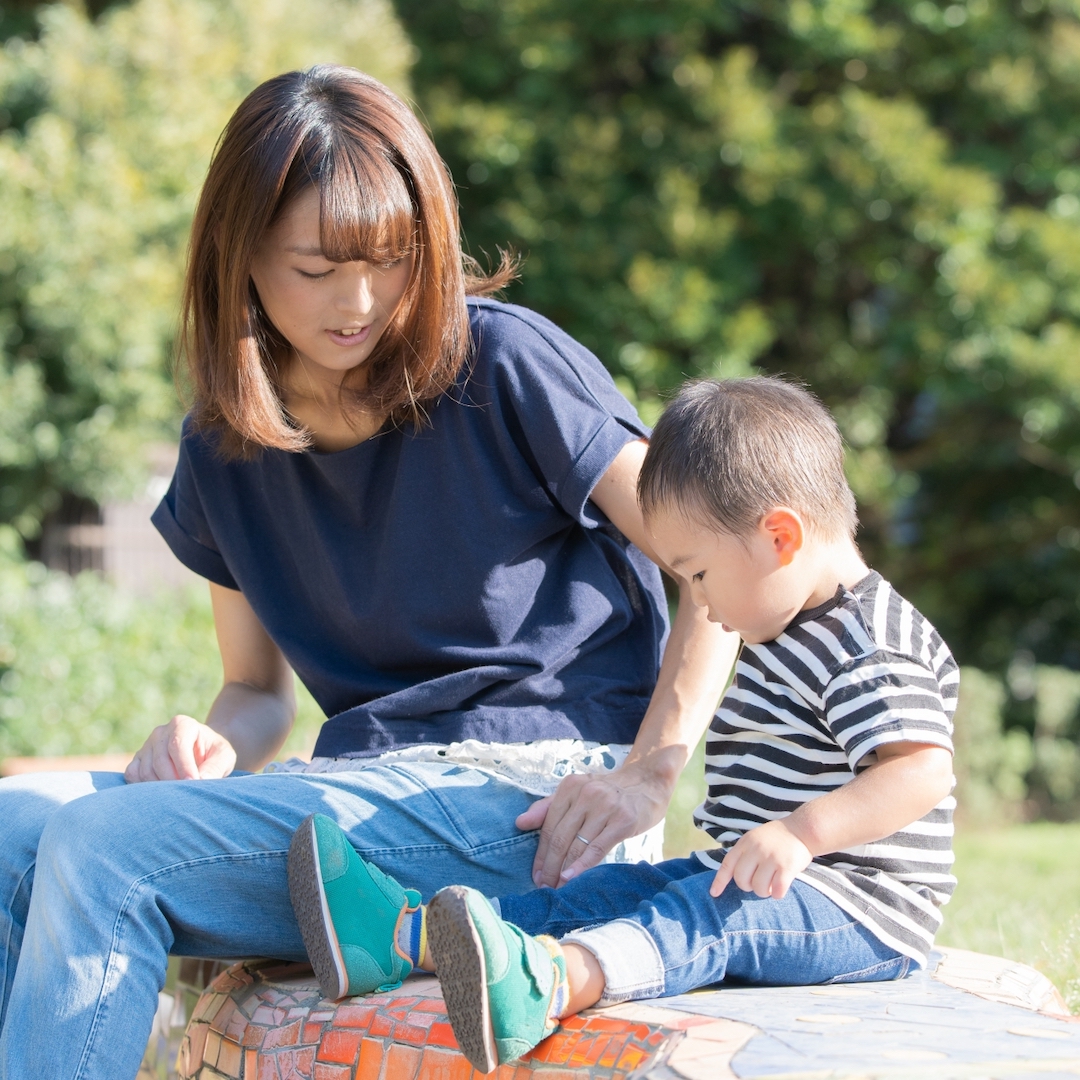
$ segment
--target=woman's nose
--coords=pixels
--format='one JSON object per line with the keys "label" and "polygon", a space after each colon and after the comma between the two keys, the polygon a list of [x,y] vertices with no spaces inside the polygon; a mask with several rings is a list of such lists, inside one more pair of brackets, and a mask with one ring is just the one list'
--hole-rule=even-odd
{"label": "woman's nose", "polygon": [[343,286],[336,298],[337,306],[343,313],[354,314],[360,317],[368,316],[374,306],[373,269],[368,262],[346,263],[347,272],[339,276]]}

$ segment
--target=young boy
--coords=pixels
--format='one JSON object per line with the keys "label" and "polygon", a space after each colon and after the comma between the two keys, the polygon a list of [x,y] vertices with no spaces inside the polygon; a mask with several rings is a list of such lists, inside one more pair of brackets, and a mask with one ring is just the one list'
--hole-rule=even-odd
{"label": "young boy", "polygon": [[844,477],[842,440],[829,413],[809,392],[775,378],[690,383],[660,418],[639,479],[639,498],[656,555],[670,571],[690,580],[693,600],[744,640],[734,683],[720,703],[706,742],[707,796],[694,819],[719,847],[661,864],[601,865],[559,887],[489,901],[475,891],[454,885],[437,893],[428,907],[357,856],[333,822],[315,815],[299,828],[290,855],[290,885],[305,942],[322,985],[335,996],[392,987],[415,965],[438,970],[455,1035],[466,1058],[485,1072],[532,1049],[566,1016],[589,1006],[680,993],[728,979],[762,985],[893,980],[924,964],[952,888],[951,722],[958,686],[957,665],[936,630],[863,561],[854,541],[855,502]]}

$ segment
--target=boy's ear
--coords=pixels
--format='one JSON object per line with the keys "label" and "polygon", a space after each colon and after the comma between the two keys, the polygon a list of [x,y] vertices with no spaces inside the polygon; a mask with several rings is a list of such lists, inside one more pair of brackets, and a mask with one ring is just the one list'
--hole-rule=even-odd
{"label": "boy's ear", "polygon": [[777,557],[780,566],[788,566],[805,543],[804,529],[800,518],[796,513],[786,508],[778,508],[765,515],[761,522],[760,527],[766,535],[772,549]]}

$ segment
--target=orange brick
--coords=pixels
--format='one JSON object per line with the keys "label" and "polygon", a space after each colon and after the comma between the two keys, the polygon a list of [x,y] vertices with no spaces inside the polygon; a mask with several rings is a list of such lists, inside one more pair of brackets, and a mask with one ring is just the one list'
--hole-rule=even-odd
{"label": "orange brick", "polygon": [[226,1028],[237,1011],[236,1003],[226,997],[216,1011],[210,1025],[213,1030],[223,1034]]}
{"label": "orange brick", "polygon": [[[333,1020],[334,1026],[347,1027],[367,1027],[377,1010],[371,1006],[365,1005],[342,1005],[333,1013],[325,1018]],[[316,1013],[310,1018],[315,1019]]]}
{"label": "orange brick", "polygon": [[192,1014],[192,1021],[209,1020],[217,1011],[223,1001],[227,1000],[227,996],[208,992],[204,992],[197,1002]]}
{"label": "orange brick", "polygon": [[420,1027],[407,1023],[399,1023],[394,1026],[393,1037],[396,1042],[404,1043],[421,1046],[427,1041],[428,1032],[426,1028]]}
{"label": "orange brick", "polygon": [[203,1063],[206,1038],[210,1028],[203,1024],[193,1024],[188,1027],[190,1072],[194,1076]]}
{"label": "orange brick", "polygon": [[547,1045],[544,1051],[544,1056],[542,1060],[552,1064],[565,1064],[573,1054],[577,1046],[578,1038],[575,1033],[558,1031],[541,1042],[533,1052],[536,1056],[538,1048]]}
{"label": "orange brick", "polygon": [[301,1037],[301,1041],[306,1044],[315,1044],[319,1042],[321,1038],[323,1027],[322,1023],[313,1023],[309,1022],[304,1024]]}
{"label": "orange brick", "polygon": [[623,1049],[628,1041],[625,1036],[615,1036],[609,1038],[602,1055],[596,1063],[599,1068],[612,1069],[616,1064]]}
{"label": "orange brick", "polygon": [[221,1045],[221,1036],[210,1029],[206,1037],[206,1042],[203,1054],[203,1063],[213,1066],[216,1066]]}
{"label": "orange brick", "polygon": [[317,1062],[314,1067],[314,1075],[313,1080],[352,1080],[354,1074],[350,1066],[321,1064]]}
{"label": "orange brick", "polygon": [[608,1036],[598,1036],[590,1038],[581,1038],[567,1063],[568,1067],[575,1068],[594,1064],[608,1040]]}
{"label": "orange brick", "polygon": [[258,1070],[256,1080],[280,1080],[279,1074],[277,1070],[276,1063],[273,1055],[260,1055],[258,1059]]}
{"label": "orange brick", "polygon": [[436,1045],[446,1047],[452,1049],[458,1049],[458,1044],[454,1035],[450,1023],[438,1022],[433,1024],[429,1030],[427,1039],[428,1045]]}
{"label": "orange brick", "polygon": [[418,1048],[391,1043],[387,1049],[384,1080],[417,1080],[422,1053]]}
{"label": "orange brick", "polygon": [[231,1040],[222,1038],[216,1069],[228,1076],[239,1080],[241,1071],[242,1053],[241,1047]]}
{"label": "orange brick", "polygon": [[300,1034],[301,1021],[297,1020],[286,1026],[272,1028],[267,1032],[262,1045],[264,1051],[282,1047],[294,1046],[298,1043]]}
{"label": "orange brick", "polygon": [[252,1020],[257,1023],[269,1026],[276,1026],[282,1023],[285,1018],[285,1011],[264,1003],[258,1006],[254,1011],[252,1015]]}
{"label": "orange brick", "polygon": [[257,1047],[262,1045],[267,1029],[257,1024],[249,1022],[245,1028],[241,1041],[242,1045],[252,1047]]}
{"label": "orange brick", "polygon": [[378,1040],[364,1037],[360,1046],[359,1060],[354,1075],[362,1080],[378,1080],[379,1075],[383,1060],[384,1050],[383,1044]]}
{"label": "orange brick", "polygon": [[560,1026],[564,1029],[570,1031],[577,1031],[584,1030],[588,1022],[587,1019],[579,1015],[574,1015],[560,1020]]}
{"label": "orange brick", "polygon": [[649,1055],[644,1051],[633,1045],[630,1045],[625,1047],[617,1063],[617,1068],[632,1071],[638,1067]]}
{"label": "orange brick", "polygon": [[[600,1016],[590,1016],[585,1021],[585,1029],[592,1032],[615,1034],[628,1033],[636,1027],[641,1028],[641,1038],[649,1031],[640,1025],[635,1025],[627,1021]],[[707,1022],[711,1022],[711,1018],[707,1018]]]}
{"label": "orange brick", "polygon": [[424,1080],[469,1080],[473,1068],[460,1052],[430,1047],[424,1050],[419,1071]]}
{"label": "orange brick", "polygon": [[314,1046],[292,1050],[282,1050],[277,1055],[277,1066],[282,1080],[310,1080],[313,1074],[315,1050]]}
{"label": "orange brick", "polygon": [[532,1075],[532,1069],[525,1065],[520,1065],[515,1068],[514,1075],[514,1080],[533,1080]]}
{"label": "orange brick", "polygon": [[495,1073],[496,1080],[513,1080],[515,1069],[513,1065],[500,1065]]}
{"label": "orange brick", "polygon": [[421,1013],[435,1013],[445,1015],[446,1011],[445,1002],[440,998],[423,999],[418,1003],[413,1011]]}
{"label": "orange brick", "polygon": [[250,1025],[250,1020],[236,1007],[228,1023],[223,1029],[219,1029],[227,1037],[238,1043],[242,1043],[244,1034]]}
{"label": "orange brick", "polygon": [[244,1051],[244,1074],[245,1080],[256,1077],[258,1066],[258,1050],[253,1048],[249,1048]]}
{"label": "orange brick", "polygon": [[394,1022],[392,1018],[381,1012],[372,1017],[369,1028],[370,1034],[377,1036],[389,1036],[393,1030]]}
{"label": "orange brick", "polygon": [[318,1060],[350,1064],[355,1061],[362,1037],[360,1031],[350,1030],[335,1030],[328,1031],[324,1034],[318,1049]]}

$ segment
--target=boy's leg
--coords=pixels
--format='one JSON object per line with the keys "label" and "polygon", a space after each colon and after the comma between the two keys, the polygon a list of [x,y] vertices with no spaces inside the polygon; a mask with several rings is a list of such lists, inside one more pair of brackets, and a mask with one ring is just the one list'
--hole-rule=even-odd
{"label": "boy's leg", "polygon": [[709,870],[671,882],[664,890],[629,915],[601,926],[566,935],[561,944],[576,943],[597,957],[606,983],[601,1004],[681,993],[729,979],[760,985],[806,985],[837,981],[882,981],[905,975],[912,962],[888,947],[819,891],[797,880],[783,899],[761,898],[730,885],[718,899],[707,892],[715,874]]}
{"label": "boy's leg", "polygon": [[357,849],[428,895],[444,885],[463,879],[488,892],[514,891],[528,886],[537,837],[517,831],[513,821],[534,799],[510,786],[463,768],[423,763],[320,776],[279,774],[209,780],[136,784],[103,791],[54,810],[42,834],[21,958],[15,976],[0,1044],[0,1079],[127,1080],[134,1077],[150,1030],[169,952],[209,956],[269,955],[303,960],[304,950],[288,898],[285,863],[292,833],[307,814],[321,812],[340,823]]}
{"label": "boy's leg", "polygon": [[641,903],[661,893],[669,884],[700,873],[703,865],[695,857],[663,861],[659,863],[605,864],[591,869],[557,889],[539,888],[523,894],[501,896],[492,903],[502,918],[530,934],[545,934],[560,938],[572,931],[632,915]]}

